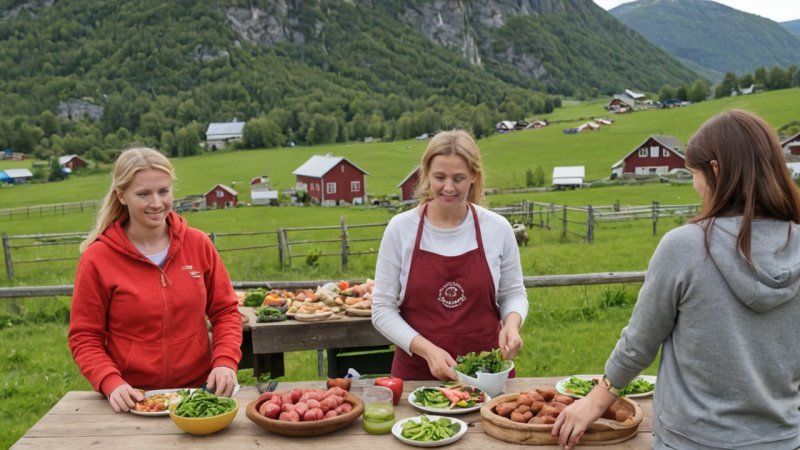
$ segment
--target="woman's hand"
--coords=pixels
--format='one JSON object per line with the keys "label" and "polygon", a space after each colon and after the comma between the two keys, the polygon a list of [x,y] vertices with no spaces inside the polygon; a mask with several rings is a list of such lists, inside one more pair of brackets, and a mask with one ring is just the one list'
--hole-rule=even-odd
{"label": "woman's hand", "polygon": [[456,362],[449,353],[432,343],[421,335],[418,335],[413,338],[410,347],[411,352],[419,355],[425,359],[428,364],[431,373],[437,380],[457,380],[455,373],[452,369]]}
{"label": "woman's hand", "polygon": [[515,358],[519,352],[522,346],[522,340],[520,336],[519,331],[521,324],[521,318],[519,313],[513,312],[508,314],[499,335],[499,345],[501,353],[506,360],[511,360]]}
{"label": "woman's hand", "polygon": [[551,435],[559,437],[559,446],[564,449],[571,450],[574,446],[578,444],[581,438],[588,427],[606,411],[606,410],[618,397],[610,392],[602,386],[596,386],[587,396],[582,399],[576,401],[563,410],[559,415],[555,423]]}
{"label": "woman's hand", "polygon": [[207,379],[206,385],[208,390],[219,396],[230,397],[237,382],[237,373],[232,369],[224,366],[220,366],[212,369]]}
{"label": "woman's hand", "polygon": [[112,391],[108,396],[108,400],[115,412],[126,412],[134,408],[136,402],[143,400],[143,396],[140,390],[133,388],[127,383],[119,386]]}

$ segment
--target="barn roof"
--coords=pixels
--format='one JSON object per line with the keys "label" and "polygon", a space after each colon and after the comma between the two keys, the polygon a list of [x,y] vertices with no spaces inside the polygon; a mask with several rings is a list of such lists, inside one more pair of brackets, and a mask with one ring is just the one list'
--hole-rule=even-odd
{"label": "barn roof", "polygon": [[417,165],[408,174],[396,187],[399,188],[410,179],[413,175],[419,171],[420,167],[421,166]]}
{"label": "barn roof", "polygon": [[230,187],[226,185],[222,184],[217,184],[208,191],[202,196],[206,196],[212,192],[218,187],[219,187],[231,194],[235,196],[238,196],[238,192]]}
{"label": "barn roof", "polygon": [[293,175],[300,176],[306,176],[316,178],[321,178],[342,161],[346,161],[365,175],[369,175],[368,173],[345,158],[335,156],[328,154],[330,155],[314,155],[308,160],[294,171],[292,173]]}
{"label": "barn roof", "polygon": [[76,158],[85,162],[87,162],[77,154],[70,154],[72,155],[68,155],[60,156],[58,159],[58,164],[62,166],[73,159]]}
{"label": "barn roof", "polygon": [[18,178],[33,177],[32,172],[28,169],[5,169],[1,172],[3,172],[10,178],[14,179]]}
{"label": "barn roof", "polygon": [[798,132],[798,133],[782,141],[781,142],[781,146],[784,147],[788,144],[794,141],[800,141],[800,132]]}
{"label": "barn roof", "polygon": [[622,158],[611,166],[612,168],[616,168],[622,165],[626,159],[644,145],[648,140],[653,139],[660,143],[681,158],[685,159],[682,150],[683,144],[676,138],[671,136],[661,135],[649,135],[643,142],[636,146]]}
{"label": "barn roof", "polygon": [[245,122],[235,122],[210,123],[206,132],[207,139],[222,139],[234,137],[242,137]]}

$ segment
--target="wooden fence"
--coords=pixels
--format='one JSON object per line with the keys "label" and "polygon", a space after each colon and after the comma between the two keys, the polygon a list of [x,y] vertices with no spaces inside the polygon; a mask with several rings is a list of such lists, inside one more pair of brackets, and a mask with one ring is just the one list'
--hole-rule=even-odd
{"label": "wooden fence", "polygon": [[654,200],[651,205],[637,206],[623,206],[618,204],[602,206],[571,206],[529,201],[524,201],[517,204],[499,208],[493,210],[509,219],[511,223],[524,223],[528,228],[535,227],[548,230],[560,229],[562,237],[575,236],[591,244],[595,239],[595,230],[598,223],[639,220],[649,220],[652,224],[652,232],[654,236],[658,234],[658,223],[660,219],[676,217],[689,217],[695,215],[699,210],[700,204],[668,205],[663,205]]}
{"label": "wooden fence", "polygon": [[[645,272],[609,272],[578,274],[533,276],[523,276],[523,281],[526,288],[575,286],[623,283],[639,283],[644,282]],[[72,296],[73,285],[61,285],[59,286],[36,286],[0,288],[0,299],[7,298],[22,298],[64,296]],[[268,289],[286,289],[290,290],[305,289],[313,289],[326,283],[340,281],[338,280],[311,280],[307,281],[233,281],[232,283],[235,289],[250,289],[262,287]],[[365,280],[353,280],[353,282],[359,283]]]}
{"label": "wooden fence", "polygon": [[11,221],[15,218],[20,219],[29,219],[33,217],[43,217],[49,215],[63,214],[83,212],[89,210],[94,213],[100,206],[100,201],[83,201],[77,202],[44,205],[40,205],[11,208],[0,209],[0,219],[6,219]]}

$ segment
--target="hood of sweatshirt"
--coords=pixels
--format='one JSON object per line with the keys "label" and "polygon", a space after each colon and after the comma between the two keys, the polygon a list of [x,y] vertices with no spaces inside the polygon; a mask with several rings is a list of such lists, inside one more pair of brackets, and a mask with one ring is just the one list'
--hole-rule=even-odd
{"label": "hood of sweatshirt", "polygon": [[[133,244],[127,236],[124,230],[124,224],[129,220],[129,216],[126,211],[122,216],[108,227],[97,239],[103,242],[116,251],[138,260],[150,262]],[[170,239],[169,249],[166,260],[169,260],[178,250],[181,246],[187,229],[187,223],[185,219],[173,211],[170,211],[166,220],[169,227]]]}
{"label": "hood of sweatshirt", "polygon": [[750,267],[737,248],[736,243],[741,217],[724,217],[715,219],[709,245],[709,249],[713,262],[719,270],[729,286],[742,303],[756,312],[766,312],[795,298],[800,287],[800,227],[793,223],[775,220],[754,220],[752,224],[752,260],[754,268]]}

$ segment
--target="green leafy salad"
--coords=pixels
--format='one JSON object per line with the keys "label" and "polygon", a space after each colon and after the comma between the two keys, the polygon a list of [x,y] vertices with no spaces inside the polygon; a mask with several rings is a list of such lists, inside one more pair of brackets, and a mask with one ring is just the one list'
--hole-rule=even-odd
{"label": "green leafy salad", "polygon": [[475,377],[478,372],[493,373],[503,372],[511,367],[511,362],[504,359],[499,349],[494,349],[490,351],[484,351],[478,354],[471,352],[463,356],[456,357],[457,364],[453,369],[470,377]]}
{"label": "green leafy salad", "polygon": [[[573,376],[563,383],[565,393],[581,396],[585,396],[599,383],[599,379],[595,378],[588,380]],[[619,395],[624,396],[647,393],[654,390],[655,385],[646,380],[641,378],[637,378],[630,382],[625,388],[621,389]]]}
{"label": "green leafy salad", "polygon": [[406,439],[423,442],[438,441],[450,438],[459,432],[462,426],[459,423],[447,418],[439,418],[435,420],[429,419],[426,415],[422,415],[419,422],[415,422],[413,419],[405,422],[402,426],[401,435]]}

